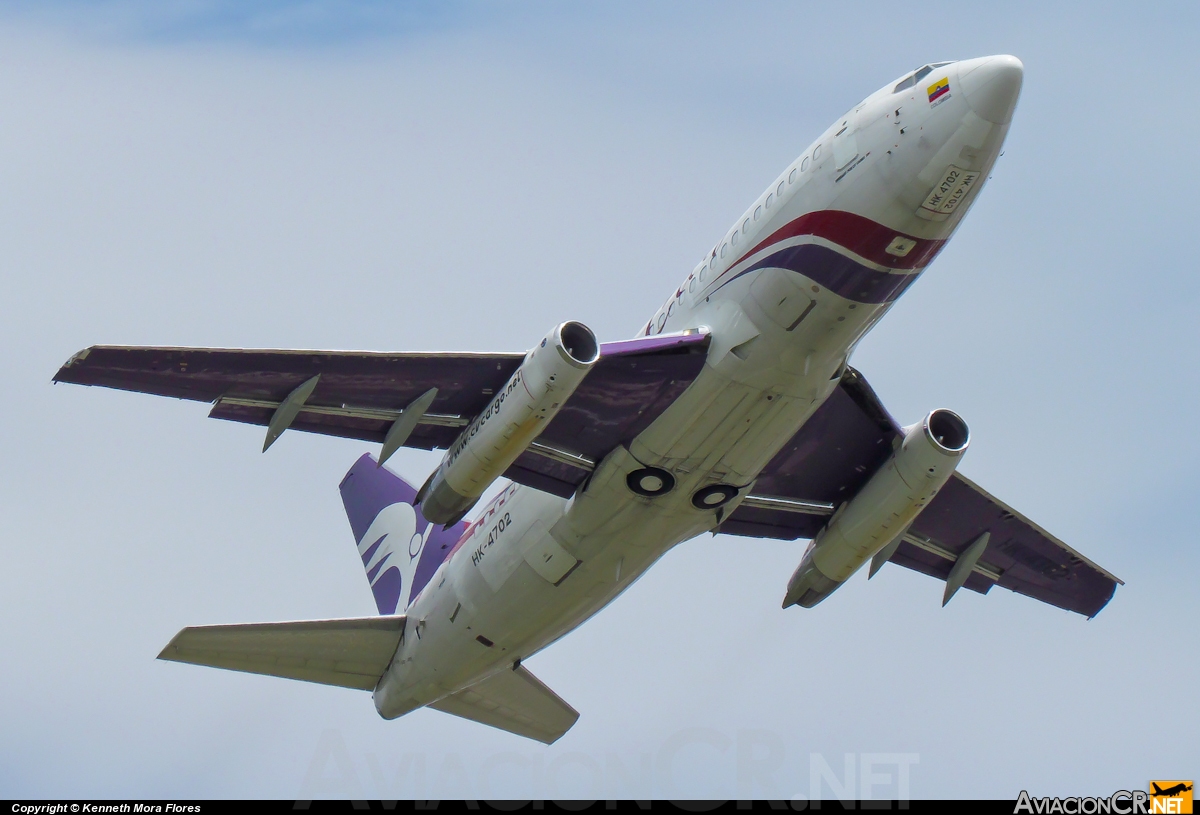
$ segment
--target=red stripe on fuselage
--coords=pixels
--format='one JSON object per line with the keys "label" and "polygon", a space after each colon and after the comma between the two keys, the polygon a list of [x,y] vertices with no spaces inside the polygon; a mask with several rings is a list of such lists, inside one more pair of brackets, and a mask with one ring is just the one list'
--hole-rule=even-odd
{"label": "red stripe on fuselage", "polygon": [[[824,210],[805,214],[782,227],[741,256],[730,268],[775,243],[803,235],[811,235],[831,241],[873,263],[895,270],[910,270],[926,266],[942,248],[946,241],[923,239],[908,235],[853,213],[839,210]],[[898,257],[885,251],[897,236],[917,242],[906,256]]]}

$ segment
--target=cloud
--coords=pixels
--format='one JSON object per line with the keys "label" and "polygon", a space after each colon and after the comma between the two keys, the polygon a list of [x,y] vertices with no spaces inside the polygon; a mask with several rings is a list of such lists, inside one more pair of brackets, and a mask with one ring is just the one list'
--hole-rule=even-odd
{"label": "cloud", "polygon": [[485,5],[459,2],[425,2],[391,3],[380,0],[309,0],[305,3],[285,0],[257,0],[253,2],[234,2],[230,0],[189,0],[166,4],[132,0],[102,0],[96,3],[73,0],[53,0],[49,2],[19,2],[7,4],[4,14],[11,20],[25,21],[69,31],[85,38],[120,43],[147,42],[165,45],[192,43],[235,43],[272,49],[337,47],[423,36],[442,30],[462,27],[467,21],[468,8],[475,18],[488,13]]}

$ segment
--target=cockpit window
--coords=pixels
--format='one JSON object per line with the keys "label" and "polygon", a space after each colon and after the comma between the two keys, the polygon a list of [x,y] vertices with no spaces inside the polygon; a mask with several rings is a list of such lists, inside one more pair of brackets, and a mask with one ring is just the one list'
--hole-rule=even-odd
{"label": "cockpit window", "polygon": [[925,65],[918,69],[910,76],[898,83],[894,88],[893,93],[898,93],[912,87],[936,69],[952,63],[948,62],[941,62]]}

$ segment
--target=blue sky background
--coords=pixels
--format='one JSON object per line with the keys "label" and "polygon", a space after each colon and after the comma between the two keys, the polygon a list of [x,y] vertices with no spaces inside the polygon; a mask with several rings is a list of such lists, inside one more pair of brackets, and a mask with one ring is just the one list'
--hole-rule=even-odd
{"label": "blue sky background", "polygon": [[[1194,4],[798,4],[152,3],[10,2],[0,7],[0,455],[0,733],[0,797],[831,796],[867,762],[907,762],[913,797],[1099,794],[1200,774],[1195,687],[1197,669],[1198,311],[1196,212],[1200,24]],[[853,357],[902,423],[941,405],[961,412],[973,429],[964,472],[1128,582],[1093,622],[999,590],[984,598],[966,591],[941,610],[941,584],[895,567],[855,579],[816,610],[778,609],[784,586],[805,544],[706,536],[676,548],[610,608],[526,664],[583,714],[573,731],[549,748],[429,710],[384,723],[364,693],[158,662],[153,657],[183,625],[372,614],[373,607],[335,486],[366,445],[290,433],[262,456],[260,429],[206,420],[203,405],[48,383],[60,363],[90,343],[393,349],[521,350],[561,319],[583,319],[605,340],[629,336],[763,187],[836,117],[876,88],[923,62],[1011,52],[1026,63],[1025,87],[1003,159],[955,239]],[[438,456],[406,451],[392,461],[412,481],[422,480]],[[897,771],[874,794],[897,794]]]}

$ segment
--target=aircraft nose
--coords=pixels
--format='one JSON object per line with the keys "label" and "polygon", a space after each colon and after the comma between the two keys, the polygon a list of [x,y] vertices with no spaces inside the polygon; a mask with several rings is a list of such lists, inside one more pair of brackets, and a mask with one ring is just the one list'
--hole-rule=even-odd
{"label": "aircraft nose", "polygon": [[966,61],[959,64],[959,84],[968,104],[977,115],[990,122],[1003,125],[1010,122],[1022,84],[1023,76],[1023,64],[1016,57],[1008,55],[998,55]]}

